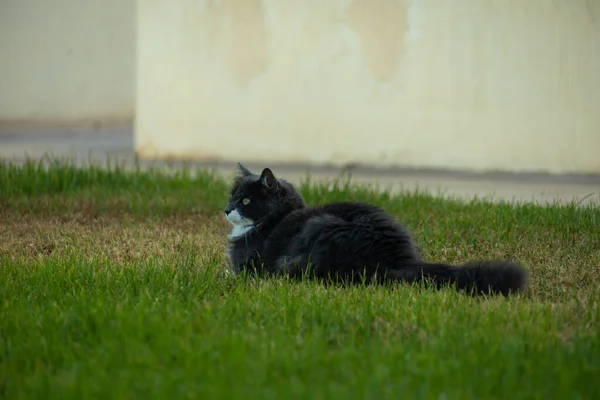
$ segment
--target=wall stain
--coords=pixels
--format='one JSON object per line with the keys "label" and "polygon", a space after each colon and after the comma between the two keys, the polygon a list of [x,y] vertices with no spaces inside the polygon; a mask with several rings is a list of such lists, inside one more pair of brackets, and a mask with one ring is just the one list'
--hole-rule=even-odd
{"label": "wall stain", "polygon": [[247,83],[256,77],[265,72],[267,64],[268,54],[268,37],[262,0],[223,0],[224,7],[230,7],[229,14],[230,18],[229,25],[229,48],[226,57],[230,70],[238,83]]}
{"label": "wall stain", "polygon": [[405,52],[404,40],[409,30],[408,9],[402,0],[354,0],[347,8],[347,24],[355,32],[359,38],[364,61],[372,76],[380,82],[387,82],[392,80],[396,75]]}
{"label": "wall stain", "polygon": [[585,0],[585,8],[588,19],[588,21],[592,24],[596,23],[597,22],[599,18],[598,17],[600,13],[600,2],[597,1],[599,0]]}
{"label": "wall stain", "polygon": [[227,70],[237,84],[246,84],[266,71],[268,60],[268,32],[266,26],[264,7],[261,0],[223,0],[219,1],[209,0],[205,6],[205,15],[200,22],[206,36],[205,50],[210,57],[225,64]]}

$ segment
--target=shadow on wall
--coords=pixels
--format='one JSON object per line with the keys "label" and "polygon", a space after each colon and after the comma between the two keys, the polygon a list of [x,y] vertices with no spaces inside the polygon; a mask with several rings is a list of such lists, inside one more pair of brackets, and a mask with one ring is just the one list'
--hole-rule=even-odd
{"label": "shadow on wall", "polygon": [[362,55],[366,66],[374,78],[380,82],[387,82],[392,80],[398,71],[405,50],[404,41],[409,29],[408,11],[405,3],[395,0],[355,0],[347,7],[347,24],[353,30],[360,40]]}
{"label": "shadow on wall", "polygon": [[245,84],[265,72],[268,60],[268,35],[265,18],[265,12],[261,0],[223,0],[218,3],[208,1],[206,8],[206,13],[202,21],[206,30],[206,37],[211,43],[205,49],[211,53],[212,58],[222,61],[237,84]]}
{"label": "shadow on wall", "polygon": [[[210,57],[223,63],[237,84],[246,84],[266,71],[269,58],[269,34],[266,24],[265,10],[261,0],[223,0],[219,2],[208,2],[199,23],[194,17],[189,19],[204,26],[206,31],[207,45],[203,47],[210,53]],[[346,9],[346,17],[342,20],[359,38],[363,59],[368,70],[378,82],[387,82],[393,80],[397,73],[405,51],[405,38],[409,29],[408,9],[404,2],[396,0],[354,0]],[[306,34],[318,35],[317,30]],[[325,35],[329,32],[325,31],[321,35]],[[313,43],[321,42],[315,39]]]}

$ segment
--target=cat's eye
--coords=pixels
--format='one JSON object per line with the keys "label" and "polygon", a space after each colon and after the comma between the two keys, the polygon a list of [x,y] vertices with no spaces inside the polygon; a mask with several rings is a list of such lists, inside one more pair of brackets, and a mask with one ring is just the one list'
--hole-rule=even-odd
{"label": "cat's eye", "polygon": [[244,205],[248,205],[250,203],[250,199],[246,198],[245,197],[242,201],[243,206]]}

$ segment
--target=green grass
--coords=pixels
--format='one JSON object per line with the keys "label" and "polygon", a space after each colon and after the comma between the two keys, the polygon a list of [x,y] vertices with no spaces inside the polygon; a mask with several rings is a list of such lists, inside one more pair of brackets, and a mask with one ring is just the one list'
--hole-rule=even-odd
{"label": "green grass", "polygon": [[47,161],[20,166],[0,161],[0,398],[133,398],[388,399],[593,399],[600,395],[600,338],[598,333],[600,289],[600,210],[599,206],[512,204],[453,200],[414,192],[391,195],[344,182],[302,184],[301,190],[309,204],[351,199],[378,204],[408,226],[428,259],[457,263],[476,258],[509,258],[521,260],[530,271],[530,288],[521,297],[474,299],[448,289],[437,292],[418,287],[326,287],[314,282],[291,282],[284,279],[261,280],[225,275],[225,238],[229,229],[222,216],[228,185],[208,172],[127,169],[119,166],[77,168],[63,161]]}

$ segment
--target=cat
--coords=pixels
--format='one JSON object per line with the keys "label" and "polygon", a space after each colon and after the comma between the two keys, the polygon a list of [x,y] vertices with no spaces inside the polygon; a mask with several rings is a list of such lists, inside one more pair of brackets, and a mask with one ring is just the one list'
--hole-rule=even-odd
{"label": "cat", "polygon": [[264,168],[259,176],[238,162],[239,171],[234,180],[225,212],[226,218],[233,227],[228,239],[229,243],[227,252],[228,260],[236,274],[244,272],[262,275],[285,275],[296,277],[308,276],[323,280],[332,279],[353,283],[425,282],[433,283],[436,288],[452,284],[459,290],[468,291],[472,294],[498,294],[507,295],[521,291],[526,287],[528,275],[526,270],[517,262],[499,260],[470,262],[460,266],[425,262],[407,229],[376,206],[357,202],[338,202],[310,208],[292,184],[283,179],[278,179],[269,168]]}

